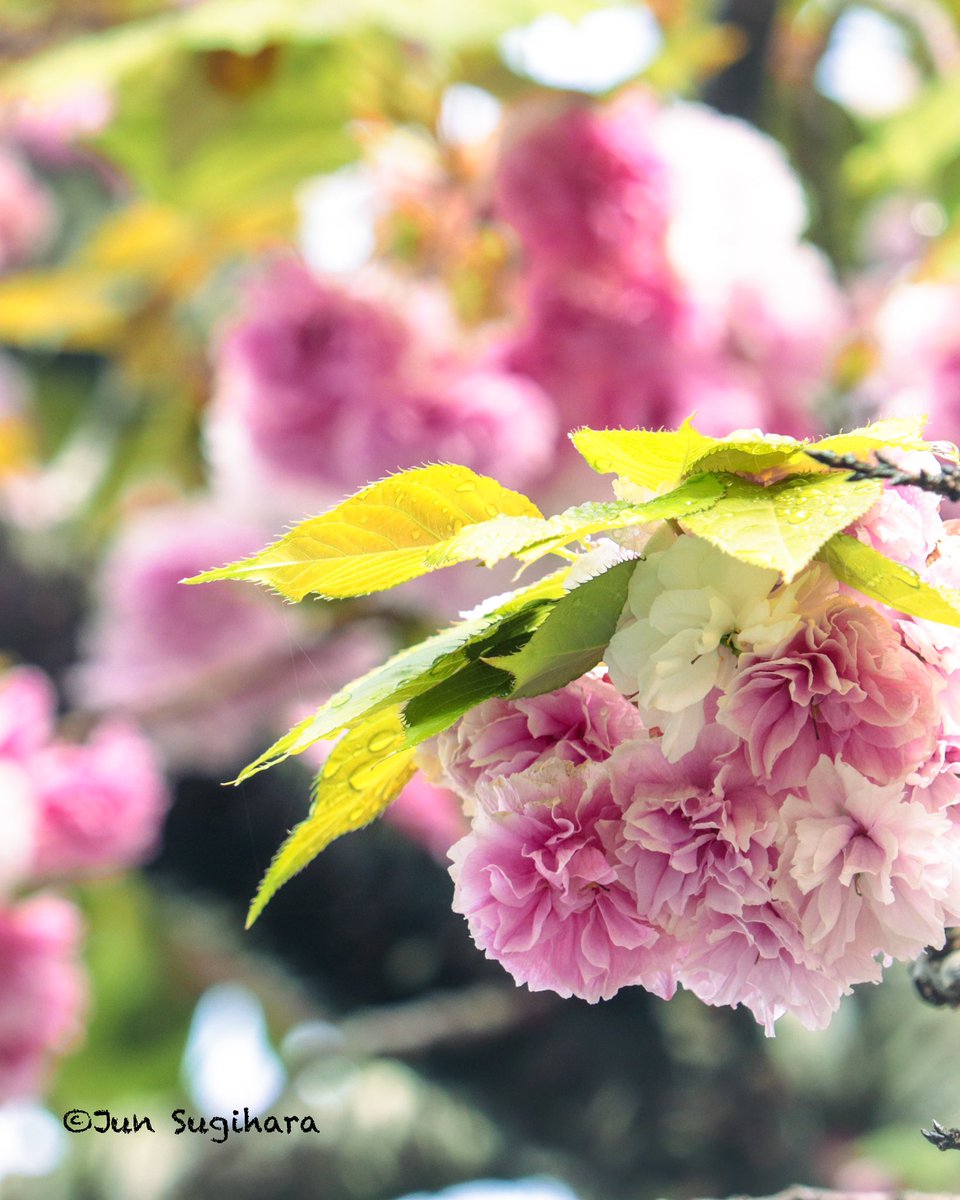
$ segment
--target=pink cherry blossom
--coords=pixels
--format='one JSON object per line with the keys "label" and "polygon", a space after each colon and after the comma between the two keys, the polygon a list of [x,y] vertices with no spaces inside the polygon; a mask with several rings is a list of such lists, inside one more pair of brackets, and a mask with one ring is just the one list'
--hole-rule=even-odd
{"label": "pink cherry blossom", "polygon": [[172,762],[221,770],[246,752],[264,724],[264,705],[287,697],[291,681],[281,666],[297,643],[298,617],[265,592],[234,581],[220,581],[200,587],[186,587],[179,581],[210,567],[243,558],[271,541],[269,531],[250,521],[234,518],[208,505],[186,503],[144,512],[128,521],[103,566],[97,586],[99,603],[83,638],[84,659],[74,675],[74,695],[87,707],[120,711],[141,720]]}
{"label": "pink cherry blossom", "polygon": [[669,275],[665,271],[656,279],[609,289],[579,283],[574,289],[561,289],[551,281],[534,278],[525,296],[524,316],[516,332],[507,340],[502,352],[506,366],[533,379],[556,402],[564,428],[643,425],[650,427],[672,424],[689,415],[690,409],[677,416],[691,400],[691,390],[682,386],[683,361],[677,352],[688,323],[687,313]]}
{"label": "pink cherry blossom", "polygon": [[575,764],[606,759],[619,743],[642,732],[642,722],[635,708],[607,683],[586,676],[554,692],[528,699],[488,700],[470,711],[452,728],[440,734],[433,744],[433,756],[445,785],[454,789],[471,809],[476,802],[488,803],[490,785],[547,759],[558,759]]}
{"label": "pink cherry blossom", "polygon": [[63,1051],[79,1037],[86,995],[85,977],[77,959],[81,930],[80,916],[74,905],[57,897],[42,894],[11,908],[0,909],[0,976],[3,980],[3,1001],[0,1005],[0,1100],[31,1093],[40,1086],[52,1055]]}
{"label": "pink cherry blossom", "polygon": [[38,819],[34,872],[39,876],[100,873],[139,864],[155,849],[169,798],[151,748],[144,736],[126,722],[114,721],[99,725],[85,745],[57,742],[36,755],[30,767],[37,791]]}
{"label": "pink cherry blossom", "polygon": [[531,379],[493,367],[467,367],[457,363],[436,363],[384,402],[353,413],[353,424],[345,439],[358,478],[373,479],[429,461],[451,462],[466,465],[481,474],[493,476],[507,487],[520,487],[550,471],[559,430],[553,403]]}
{"label": "pink cherry blossom", "polygon": [[708,909],[693,930],[679,974],[680,983],[708,1005],[744,1006],[752,1011],[769,1036],[773,1036],[775,1021],[788,1012],[795,1015],[807,1029],[824,1029],[839,1005],[841,997],[851,989],[825,972],[819,962],[809,954],[795,925],[771,902],[746,905],[734,914]]}
{"label": "pink cherry blossom", "polygon": [[[875,505],[846,531],[885,555],[924,574],[928,562],[944,536],[944,526],[939,514],[942,497],[914,487],[886,487]],[[939,474],[939,464],[932,454],[897,454],[887,452],[885,458],[910,471],[925,470],[933,474]]]}
{"label": "pink cherry blossom", "polygon": [[620,859],[631,870],[641,916],[683,937],[703,913],[739,913],[745,904],[762,905],[769,900],[774,859],[770,852],[777,826],[776,806],[736,760],[737,740],[714,724],[707,727],[694,750],[672,763],[664,755],[660,738],[623,743],[607,763],[613,797],[624,813]]}
{"label": "pink cherry blossom", "polygon": [[52,683],[42,671],[33,667],[21,667],[9,670],[0,677],[0,756],[22,762],[46,744],[53,736],[56,708],[56,697]]}
{"label": "pink cherry blossom", "polygon": [[938,731],[937,681],[916,655],[906,648],[888,621],[872,608],[840,599],[817,618],[809,620],[773,654],[742,654],[735,676],[719,704],[719,721],[743,739],[751,770],[775,792],[803,784],[820,755],[826,753],[850,763],[876,784],[903,779],[931,755]]}
{"label": "pink cherry blossom", "polygon": [[552,990],[563,996],[577,995],[592,1002],[612,996],[621,986],[639,983],[665,998],[673,993],[676,945],[639,914],[628,877],[616,860],[622,816],[600,767],[552,760],[499,780],[500,812],[477,811],[472,831],[451,849],[451,874],[455,882],[454,909],[465,916],[476,945],[532,990]]}
{"label": "pink cherry blossom", "polygon": [[657,112],[652,102],[642,94],[632,92],[608,107],[596,107],[580,102],[552,102],[520,109],[506,134],[496,181],[497,210],[517,231],[535,270],[548,273],[575,271],[635,276],[662,269],[669,207],[667,169],[650,136]]}
{"label": "pink cherry blossom", "polygon": [[854,983],[878,953],[901,959],[915,957],[926,945],[941,946],[944,927],[955,923],[960,906],[960,834],[944,814],[930,812],[920,804],[905,798],[903,784],[899,780],[879,787],[849,765],[823,755],[809,773],[806,788],[786,800],[781,811],[785,830],[779,873],[779,895],[796,906],[800,928],[809,947]]}
{"label": "pink cherry blossom", "polygon": [[358,416],[371,409],[389,405],[398,392],[398,374],[411,345],[411,333],[396,313],[338,285],[321,281],[294,259],[282,259],[267,264],[249,289],[246,307],[221,339],[216,356],[216,388],[207,431],[215,468],[229,476],[236,455],[280,479],[310,485],[332,499],[358,485],[358,469],[345,442]]}

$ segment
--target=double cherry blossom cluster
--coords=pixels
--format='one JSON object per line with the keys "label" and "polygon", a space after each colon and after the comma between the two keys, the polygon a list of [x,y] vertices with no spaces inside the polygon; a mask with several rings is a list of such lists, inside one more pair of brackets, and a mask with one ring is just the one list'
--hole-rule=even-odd
{"label": "double cherry blossom cluster", "polygon": [[[619,553],[637,557],[623,614],[605,655],[605,669],[536,699],[487,700],[431,743],[422,763],[434,780],[458,792],[471,818],[471,829],[451,850],[456,909],[465,916],[476,944],[528,987],[597,1001],[633,984],[668,999],[681,984],[710,1005],[746,1005],[770,1034],[779,1016],[792,1012],[809,1028],[823,1027],[854,984],[878,981],[883,965],[943,943],[945,925],[960,922],[960,629],[899,614],[840,584],[825,565],[814,562],[789,584],[771,571],[736,560],[698,537],[662,525],[641,547],[635,535]],[[939,585],[960,586],[960,537],[954,523],[940,520],[937,496],[892,487],[848,532]]]}
{"label": "double cherry blossom cluster", "polygon": [[80,914],[74,903],[47,888],[51,885],[93,876],[139,863],[154,847],[168,798],[147,741],[127,722],[109,721],[97,726],[84,744],[68,742],[55,735],[55,694],[47,677],[34,668],[8,669],[0,681],[0,885],[0,1100],[34,1091],[42,1080],[50,1055],[68,1047],[82,1032],[86,993],[85,975],[78,958],[83,932]]}

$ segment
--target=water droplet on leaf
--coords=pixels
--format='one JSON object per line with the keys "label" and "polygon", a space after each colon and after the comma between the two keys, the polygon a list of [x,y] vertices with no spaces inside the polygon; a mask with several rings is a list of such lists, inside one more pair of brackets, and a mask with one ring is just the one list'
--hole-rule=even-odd
{"label": "water droplet on leaf", "polygon": [[379,753],[393,745],[397,738],[397,734],[393,731],[383,730],[374,734],[368,742],[368,750],[372,753]]}

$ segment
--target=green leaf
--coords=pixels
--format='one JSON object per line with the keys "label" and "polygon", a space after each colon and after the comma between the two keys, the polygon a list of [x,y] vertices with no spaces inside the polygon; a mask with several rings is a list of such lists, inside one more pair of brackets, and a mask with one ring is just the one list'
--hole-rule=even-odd
{"label": "green leaf", "polygon": [[470,709],[490,698],[508,696],[513,688],[513,678],[509,673],[481,660],[471,663],[451,677],[408,701],[403,710],[403,719],[407,734],[407,744],[415,746],[449,727]]}
{"label": "green leaf", "polygon": [[[872,450],[895,449],[913,451],[930,451],[933,444],[923,438],[922,434],[927,420],[923,415],[882,419],[849,432],[832,435],[813,444],[810,448],[827,451],[840,455],[850,454],[861,458]],[[936,443],[937,451],[941,454],[950,447],[945,443]]]}
{"label": "green leaf", "polygon": [[734,557],[757,566],[775,569],[788,581],[796,576],[829,538],[866,512],[880,496],[883,485],[876,481],[849,482],[836,473],[790,477],[767,487],[730,475],[726,495],[710,509],[687,518],[684,523],[688,529]]}
{"label": "green leaf", "polygon": [[697,459],[715,446],[717,440],[701,434],[693,428],[688,417],[678,431],[608,430],[579,429],[570,435],[575,447],[594,470],[601,474],[614,473],[638,485],[655,489],[679,479],[692,470]]}
{"label": "green leaf", "polygon": [[302,720],[244,769],[235,782],[239,782],[283,760],[392,705],[405,702],[449,678],[489,651],[532,630],[544,617],[557,597],[564,596],[563,581],[569,569],[565,568],[528,587],[518,590],[487,614],[457,624],[401,652],[335,694],[313,714]]}
{"label": "green leaf", "polygon": [[704,436],[693,428],[689,417],[677,431],[603,430],[580,429],[570,436],[588,463],[601,474],[613,472],[643,487],[659,488],[684,476],[704,472],[736,472],[759,474],[772,468],[789,469],[793,472],[819,474],[827,470],[804,454],[806,447],[859,455],[871,449],[894,448],[912,450],[929,450],[932,445],[921,437],[926,417],[905,417],[880,420],[867,426],[810,443],[776,435],[741,434],[718,438]]}
{"label": "green leaf", "polygon": [[614,633],[626,600],[628,585],[638,560],[630,560],[616,565],[570,591],[559,601],[523,648],[513,655],[488,657],[487,662],[511,674],[515,678],[511,697],[530,697],[556,690],[584,674],[599,663]]}
{"label": "green leaf", "polygon": [[867,596],[905,614],[953,626],[960,626],[960,591],[926,582],[913,570],[889,559],[877,550],[848,535],[836,534],[821,550],[818,557],[827,564],[839,580]]}
{"label": "green leaf", "polygon": [[960,104],[960,78],[952,72],[929,83],[910,107],[877,124],[869,139],[851,150],[843,165],[847,181],[859,193],[875,193],[880,189],[894,188],[915,191],[937,186],[939,173],[960,156],[960,129],[955,118]]}
{"label": "green leaf", "polygon": [[367,487],[323,515],[303,521],[266,549],[238,563],[203,573],[183,582],[198,583],[227,578],[251,579],[270,585],[287,599],[298,601],[311,592],[335,599],[387,589],[437,568],[429,563],[429,550],[449,541],[465,527],[499,514],[540,517],[540,512],[530,500],[463,466],[435,465],[403,472]]}
{"label": "green leaf", "polygon": [[334,748],[317,778],[309,816],[294,828],[271,862],[248,913],[246,928],[250,927],[279,888],[305,867],[331,842],[345,833],[361,828],[377,817],[399,793],[416,771],[413,748],[407,747],[399,707],[392,706],[346,734]]}
{"label": "green leaf", "polygon": [[732,438],[718,439],[713,447],[695,460],[692,469],[699,471],[736,472],[759,474],[773,468],[783,468],[789,466],[791,470],[812,471],[817,465],[802,454],[802,444],[794,438],[769,436],[757,438]]}
{"label": "green leaf", "polygon": [[533,561],[594,534],[667,519],[680,518],[709,507],[724,493],[723,484],[713,476],[704,475],[687,481],[672,491],[644,503],[625,501],[587,503],[573,507],[552,518],[539,520],[527,517],[502,517],[468,527],[428,555],[428,560],[437,567],[478,557],[488,567],[511,555],[526,561]]}

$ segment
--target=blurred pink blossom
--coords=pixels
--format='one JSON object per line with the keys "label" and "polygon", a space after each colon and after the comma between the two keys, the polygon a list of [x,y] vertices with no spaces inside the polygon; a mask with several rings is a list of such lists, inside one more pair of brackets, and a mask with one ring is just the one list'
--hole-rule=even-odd
{"label": "blurred pink blossom", "polygon": [[397,377],[412,336],[397,314],[332,284],[323,283],[294,259],[272,261],[249,287],[245,311],[226,332],[217,349],[217,382],[210,437],[216,440],[220,421],[236,427],[247,438],[248,452],[279,474],[340,492],[358,484],[357,466],[346,445],[354,423],[370,410],[388,406],[397,394]]}
{"label": "blurred pink blossom", "polygon": [[73,904],[52,895],[40,895],[10,908],[0,910],[0,977],[4,981],[0,1009],[0,1100],[31,1093],[41,1085],[51,1054],[62,1052],[79,1037],[86,998],[86,982],[77,957],[81,935],[81,919]]}
{"label": "blurred pink blossom", "polygon": [[627,93],[610,106],[598,107],[575,101],[546,101],[518,110],[506,132],[496,179],[497,206],[501,216],[517,230],[534,272],[550,275],[569,272],[642,278],[663,270],[664,242],[669,216],[669,179],[667,167],[651,138],[657,112],[651,99],[640,93]]}
{"label": "blurred pink blossom", "polygon": [[[850,324],[845,304],[824,254],[800,240],[807,217],[802,189],[776,144],[747,125],[695,105],[674,104],[658,110],[646,96],[627,94],[610,107],[579,105],[540,112],[507,143],[500,169],[501,212],[518,230],[526,253],[522,313],[502,349],[503,362],[535,379],[555,401],[567,426],[674,425],[696,410],[702,431],[718,434],[755,426],[803,437],[818,429],[812,408]],[[599,170],[580,142],[595,141],[605,169]]]}
{"label": "blurred pink blossom", "polygon": [[[269,263],[250,289],[246,307],[223,337],[218,348],[216,392],[205,432],[217,489],[249,510],[253,498],[269,513],[274,491],[317,513],[373,479],[430,461],[456,461],[516,486],[548,471],[558,431],[553,405],[533,382],[492,363],[474,362],[456,340],[456,331],[432,292],[398,298],[388,281],[364,285],[322,280],[293,260]],[[250,479],[258,483],[251,498]]]}
{"label": "blurred pink blossom", "polygon": [[446,863],[450,847],[467,833],[468,825],[458,797],[448,789],[435,786],[419,771],[385,812],[384,819],[421,846],[439,862]]}
{"label": "blurred pink blossom", "polygon": [[58,218],[53,198],[18,156],[0,144],[0,272],[20,265],[44,250],[54,234]]}
{"label": "blurred pink blossom", "polygon": [[878,361],[862,387],[874,410],[886,413],[928,415],[930,419],[927,431],[928,437],[957,441],[960,421],[960,288],[949,282],[904,282],[892,288],[872,318],[872,330]]}
{"label": "blurred pink blossom", "polygon": [[73,143],[101,132],[113,115],[114,103],[110,93],[100,85],[88,83],[78,85],[49,98],[14,97],[0,115],[0,125],[8,137],[36,159],[55,166],[71,165],[78,158]]}
{"label": "blurred pink blossom", "polygon": [[40,877],[96,874],[138,865],[156,848],[160,826],[168,804],[167,791],[151,748],[145,737],[127,722],[116,721],[100,724],[85,745],[57,742],[35,756],[30,768],[36,789],[38,811],[34,873]]}
{"label": "blurred pink blossom", "polygon": [[437,366],[426,374],[422,390],[414,384],[387,403],[356,413],[348,441],[351,448],[349,459],[364,478],[372,479],[429,461],[452,462],[466,465],[481,474],[492,476],[508,487],[521,487],[549,472],[559,431],[554,406],[532,379],[492,367]]}
{"label": "blurred pink blossom", "polygon": [[288,695],[291,680],[283,665],[297,641],[297,619],[275,597],[240,582],[220,581],[200,587],[183,586],[179,581],[200,571],[245,557],[271,541],[268,530],[204,504],[184,504],[143,512],[129,520],[103,565],[97,585],[97,605],[83,638],[84,657],[73,677],[73,694],[85,707],[126,713],[139,719],[173,764],[223,769],[245,753],[269,717],[269,707]]}
{"label": "blurred pink blossom", "polygon": [[0,756],[22,762],[46,745],[53,735],[56,712],[56,696],[51,682],[43,672],[33,667],[20,667],[9,670],[0,677]]}

